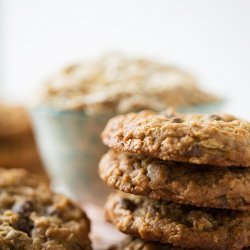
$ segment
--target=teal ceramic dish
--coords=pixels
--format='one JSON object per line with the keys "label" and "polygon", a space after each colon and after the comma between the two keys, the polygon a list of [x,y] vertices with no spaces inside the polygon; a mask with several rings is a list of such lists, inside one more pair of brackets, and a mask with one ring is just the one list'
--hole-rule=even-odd
{"label": "teal ceramic dish", "polygon": [[181,107],[177,109],[178,112],[185,113],[194,113],[207,114],[220,112],[223,110],[224,102],[224,101],[225,100],[214,103],[208,104],[198,105],[187,107]]}
{"label": "teal ceramic dish", "polygon": [[68,111],[58,110],[48,107],[36,107],[31,111],[31,115],[35,132],[36,139],[41,155],[46,167],[47,171],[51,177],[53,187],[56,191],[65,193],[78,202],[92,202],[100,204],[104,201],[108,192],[107,187],[103,184],[98,176],[98,163],[101,157],[108,149],[101,143],[100,134],[111,115],[88,116],[82,111]]}

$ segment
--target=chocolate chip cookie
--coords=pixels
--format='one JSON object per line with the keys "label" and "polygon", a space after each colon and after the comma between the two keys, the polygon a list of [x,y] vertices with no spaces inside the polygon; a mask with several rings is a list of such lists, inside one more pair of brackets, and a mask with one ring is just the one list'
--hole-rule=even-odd
{"label": "chocolate chip cookie", "polygon": [[28,174],[25,170],[19,169],[12,169],[10,170],[0,169],[0,245],[2,250],[16,249],[29,250],[38,250],[45,249],[52,250],[56,249],[61,250],[86,250],[91,249],[91,245],[88,236],[90,229],[90,223],[84,212],[67,198],[62,195],[52,193],[46,184],[39,182],[38,178]]}
{"label": "chocolate chip cookie", "polygon": [[250,212],[205,208],[199,208],[186,205],[181,205],[166,201],[160,201],[139,196],[135,196],[130,194],[118,193],[114,193],[109,196],[105,208],[106,218],[110,221],[121,231],[127,234],[140,237],[145,240],[171,244],[186,248],[196,248],[216,250],[235,250],[250,246]]}
{"label": "chocolate chip cookie", "polygon": [[109,121],[102,135],[103,142],[108,146],[118,150],[141,154],[166,160],[199,164],[208,164],[216,166],[235,166],[250,167],[250,123],[228,115],[184,115],[171,113],[159,114],[148,111],[144,111],[139,113],[131,113],[115,117]]}
{"label": "chocolate chip cookie", "polygon": [[102,157],[99,166],[99,172],[100,176],[108,186],[118,189],[121,191],[138,195],[148,196],[155,199],[160,199],[169,200],[174,202],[198,206],[230,209],[243,210],[250,210],[250,168],[228,167],[230,168],[218,168],[206,165],[198,166],[193,164],[189,164],[167,161],[163,161],[156,158],[152,158],[141,155],[127,153],[110,150],[107,154]]}

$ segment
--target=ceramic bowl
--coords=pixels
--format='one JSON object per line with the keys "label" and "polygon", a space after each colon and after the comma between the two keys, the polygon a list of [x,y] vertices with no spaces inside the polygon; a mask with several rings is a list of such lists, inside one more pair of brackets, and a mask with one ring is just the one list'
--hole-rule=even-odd
{"label": "ceramic bowl", "polygon": [[105,199],[109,189],[103,184],[98,175],[98,163],[102,155],[107,151],[107,147],[103,145],[100,138],[100,134],[108,120],[112,115],[87,116],[83,111],[69,111],[59,110],[49,107],[37,107],[31,110],[32,121],[39,150],[47,170],[52,180],[54,190],[68,195],[77,201],[82,202],[86,201],[101,204]]}

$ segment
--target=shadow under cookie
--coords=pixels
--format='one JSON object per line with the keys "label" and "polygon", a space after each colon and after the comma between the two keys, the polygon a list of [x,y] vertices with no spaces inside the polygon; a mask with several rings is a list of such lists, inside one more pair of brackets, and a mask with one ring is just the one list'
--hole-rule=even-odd
{"label": "shadow under cookie", "polygon": [[[109,250],[188,250],[188,249],[180,247],[173,246],[169,244],[162,244],[155,242],[153,242],[145,241],[139,238],[133,237],[129,237],[119,244],[115,245],[108,249]],[[189,250],[198,250],[193,248],[191,249],[189,247]]]}

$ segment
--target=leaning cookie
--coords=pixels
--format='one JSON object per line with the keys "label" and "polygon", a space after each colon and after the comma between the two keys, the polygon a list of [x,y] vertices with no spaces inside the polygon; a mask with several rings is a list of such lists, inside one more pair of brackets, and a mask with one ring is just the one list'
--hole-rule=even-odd
{"label": "leaning cookie", "polygon": [[86,250],[91,249],[91,245],[88,236],[90,229],[90,223],[84,212],[67,198],[62,195],[55,194],[51,192],[47,185],[39,181],[37,177],[27,174],[26,170],[18,169],[14,169],[8,170],[0,169],[0,188],[1,192],[0,199],[0,243],[1,249],[21,249],[25,250],[36,249],[49,249],[72,250]]}
{"label": "leaning cookie", "polygon": [[155,199],[160,199],[169,200],[177,203],[188,204],[198,206],[220,208],[240,210],[250,210],[250,168],[218,168],[206,165],[199,166],[191,164],[179,163],[169,161],[165,161],[140,155],[121,152],[111,150],[102,157],[99,166],[99,172],[100,176],[108,186],[118,189],[121,191],[138,195],[148,196]]}
{"label": "leaning cookie", "polygon": [[[129,237],[119,244],[113,246],[108,250],[189,250],[187,249],[173,246],[169,244],[162,244],[155,242],[151,242],[145,241],[139,238],[133,237]],[[197,249],[192,249],[195,250],[199,250]]]}
{"label": "leaning cookie", "polygon": [[106,218],[110,221],[121,231],[127,234],[140,237],[145,240],[171,244],[186,248],[196,248],[216,250],[238,250],[250,246],[250,213],[246,212],[229,210],[202,208],[184,205],[180,205],[165,201],[160,201],[139,196],[135,196],[130,194],[115,193],[110,195],[105,207]]}
{"label": "leaning cookie", "polygon": [[200,164],[208,164],[218,166],[235,166],[250,167],[250,123],[235,118],[235,117],[224,115],[185,115],[169,113],[162,114],[158,114],[148,111],[116,116],[110,120],[102,134],[103,142],[108,146],[118,150],[136,153],[145,154],[149,156],[167,160]]}

